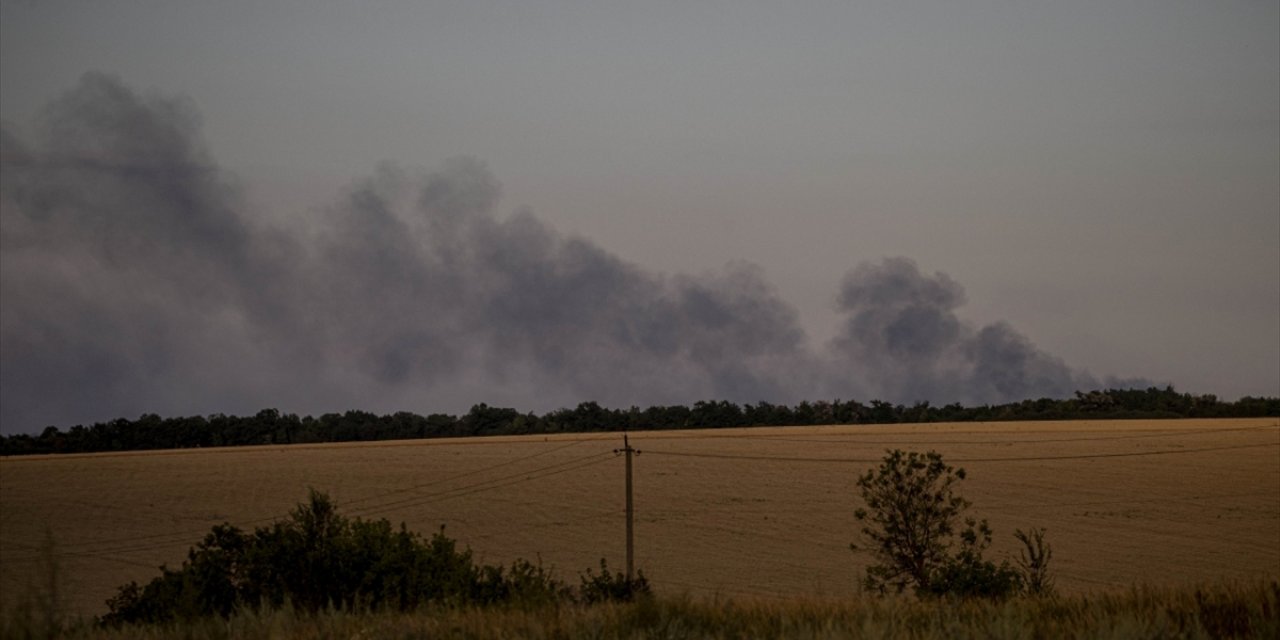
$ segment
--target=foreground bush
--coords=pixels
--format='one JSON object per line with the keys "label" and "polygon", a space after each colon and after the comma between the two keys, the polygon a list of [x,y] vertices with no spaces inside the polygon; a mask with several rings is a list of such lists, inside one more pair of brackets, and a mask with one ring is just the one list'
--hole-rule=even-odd
{"label": "foreground bush", "polygon": [[595,574],[588,568],[583,576],[577,597],[585,604],[595,604],[605,602],[629,602],[641,597],[651,597],[651,588],[642,571],[638,571],[636,578],[630,578],[622,572],[610,573],[605,560],[601,559],[599,574]]}
{"label": "foreground bush", "polygon": [[[470,551],[461,549],[441,531],[426,539],[402,526],[395,530],[387,520],[348,519],[340,515],[326,495],[313,491],[308,503],[298,505],[287,520],[247,533],[229,525],[217,526],[191,551],[180,569],[161,568],[161,575],[142,587],[131,581],[107,602],[110,611],[103,619],[104,624],[151,623],[216,616],[226,618],[243,609],[292,610],[313,614],[322,611],[414,610],[428,605],[455,606],[510,604],[529,606],[570,601],[579,595],[540,566],[520,559],[506,567],[474,564]],[[635,581],[609,574],[602,559],[602,575],[585,574],[579,592],[589,601],[628,600],[649,590],[643,575]]]}

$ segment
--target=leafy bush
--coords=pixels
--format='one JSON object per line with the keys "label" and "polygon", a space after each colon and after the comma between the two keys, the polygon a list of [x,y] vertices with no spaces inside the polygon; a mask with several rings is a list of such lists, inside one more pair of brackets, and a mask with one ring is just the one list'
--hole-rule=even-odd
{"label": "leafy bush", "polygon": [[968,598],[1004,598],[1020,592],[1024,589],[1023,576],[1006,561],[997,564],[983,558],[980,554],[964,551],[953,557],[949,558],[938,568],[933,571],[929,584],[922,594],[937,596]]}
{"label": "leafy bush", "polygon": [[581,577],[581,584],[579,588],[579,599],[586,604],[593,604],[603,602],[630,602],[637,598],[651,595],[651,588],[642,571],[637,571],[636,577],[630,578],[622,572],[613,573],[608,569],[606,561],[602,558],[600,564],[600,573],[595,575],[589,567]]}
{"label": "leafy bush", "polygon": [[573,595],[571,589],[556,579],[539,564],[534,564],[522,559],[516,559],[509,568],[498,566],[483,566],[471,595],[472,600],[481,604],[516,603],[527,606],[547,604],[572,599]]}
{"label": "leafy bush", "polygon": [[542,603],[569,597],[569,589],[540,566],[518,559],[510,568],[474,565],[470,550],[461,550],[442,530],[426,540],[402,526],[395,530],[386,519],[371,521],[341,517],[327,496],[312,490],[309,502],[298,506],[287,519],[249,534],[229,525],[217,525],[189,553],[180,570],[161,568],[161,575],[142,587],[131,581],[107,602],[110,612],[103,618],[106,623],[153,622],[218,615],[226,618],[239,609],[290,606],[309,613],[324,610],[411,610],[428,603],[449,604]]}
{"label": "leafy bush", "polygon": [[965,517],[963,530],[958,530],[959,519],[971,503],[955,493],[954,485],[965,478],[965,471],[945,464],[939,453],[889,451],[879,467],[860,476],[857,483],[866,506],[855,511],[866,545],[878,562],[868,567],[863,585],[872,593],[901,593],[910,588],[919,596],[944,596],[1002,598],[1024,592],[1048,594],[1052,586],[1046,570],[1051,553],[1041,528],[1026,534],[1019,530],[1015,535],[1027,546],[1017,569],[1004,560],[998,564],[983,557],[993,535],[987,521]]}

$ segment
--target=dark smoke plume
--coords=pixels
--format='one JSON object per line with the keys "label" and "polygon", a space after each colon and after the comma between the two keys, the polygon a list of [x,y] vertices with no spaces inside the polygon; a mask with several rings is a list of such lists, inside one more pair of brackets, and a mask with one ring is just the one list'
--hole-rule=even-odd
{"label": "dark smoke plume", "polygon": [[304,413],[347,409],[460,411],[478,401],[542,411],[591,399],[612,406],[688,403],[701,399],[784,402],[824,398],[989,402],[1068,394],[1097,382],[1044,353],[1006,324],[970,328],[954,312],[965,301],[961,287],[942,274],[926,277],[906,258],[859,266],[847,276],[839,301],[848,323],[826,354],[813,351],[790,308],[751,265],[733,265],[709,276],[663,275],[626,262],[585,239],[562,236],[526,210],[498,218],[499,184],[480,161],[459,158],[424,176],[386,165],[353,186],[304,225],[285,227],[250,210],[204,148],[194,107],[183,100],[137,94],[112,76],[92,72],[44,110],[30,144],[0,129],[0,429],[15,432],[141,414],[249,413],[270,405]]}
{"label": "dark smoke plume", "polygon": [[1095,388],[1100,382],[1088,374],[1071,369],[1058,358],[1036,348],[1029,340],[1004,322],[977,328],[965,324],[954,311],[965,302],[962,287],[940,272],[930,277],[922,274],[913,260],[891,257],[878,264],[863,264],[846,275],[839,299],[840,309],[849,316],[832,349],[858,367],[863,388],[879,398],[946,399],[968,404],[995,403],[1028,398],[1069,396],[1073,391]]}

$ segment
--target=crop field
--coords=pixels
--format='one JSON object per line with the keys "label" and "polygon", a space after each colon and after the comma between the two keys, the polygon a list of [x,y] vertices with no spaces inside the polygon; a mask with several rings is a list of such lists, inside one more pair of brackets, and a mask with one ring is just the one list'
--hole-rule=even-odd
{"label": "crop field", "polygon": [[[1055,554],[1051,565],[1059,591],[1067,593],[1280,577],[1280,422],[1272,419],[998,423],[763,428],[633,433],[636,552],[636,560],[658,592],[764,601],[795,597],[839,599],[854,594],[868,558],[848,550],[855,537],[856,475],[876,465],[886,449],[935,450],[969,473],[958,489],[995,531],[994,559],[1015,553],[1014,528],[1046,527]],[[187,549],[214,525],[225,521],[250,529],[284,516],[312,487],[330,494],[344,515],[388,519],[427,535],[443,527],[485,563],[505,563],[518,557],[539,560],[569,582],[605,557],[615,570],[625,565],[624,468],[621,433],[542,436],[207,449],[0,459],[0,599],[9,599],[46,577],[51,558],[59,567],[60,588],[72,611],[87,615],[105,612],[104,602],[122,582],[151,580],[160,564],[180,565]]]}

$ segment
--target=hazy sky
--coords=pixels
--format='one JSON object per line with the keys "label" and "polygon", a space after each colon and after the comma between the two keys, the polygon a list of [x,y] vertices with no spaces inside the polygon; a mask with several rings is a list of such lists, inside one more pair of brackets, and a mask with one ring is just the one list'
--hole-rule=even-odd
{"label": "hazy sky", "polygon": [[462,411],[478,401],[541,411],[593,399],[617,406],[723,397],[740,401],[834,398],[986,402],[1126,380],[1224,396],[1280,395],[1280,5],[1272,0],[1120,2],[102,2],[0,2],[0,117],[4,125],[0,292],[0,430],[11,432],[140,414],[245,413],[269,406],[304,413],[351,408]]}

